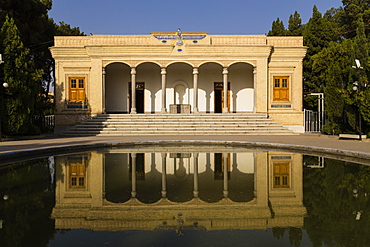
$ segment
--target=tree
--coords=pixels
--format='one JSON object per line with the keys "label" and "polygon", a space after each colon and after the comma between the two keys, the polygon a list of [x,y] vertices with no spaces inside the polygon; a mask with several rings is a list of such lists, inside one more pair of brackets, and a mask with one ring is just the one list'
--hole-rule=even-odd
{"label": "tree", "polygon": [[[332,23],[333,17],[329,14],[327,14],[323,17],[321,13],[318,10],[316,6],[314,6],[312,16],[307,24],[304,25],[303,35],[304,39],[304,45],[308,47],[308,50],[303,62],[303,71],[304,87],[306,92],[311,92],[320,93],[324,92],[325,85],[325,81],[322,77],[321,71],[314,70],[314,61],[312,57],[320,52],[325,48],[329,46],[330,42],[333,41],[337,42],[340,39],[337,32],[335,31],[335,27]],[[317,105],[317,100],[313,97],[309,96],[304,98],[304,107],[307,109],[316,109]]]}
{"label": "tree", "polygon": [[357,22],[360,16],[366,24],[365,28],[365,34],[368,36],[370,33],[370,0],[342,0],[343,6],[341,10],[340,18],[342,29],[343,36],[347,38],[353,38],[357,35],[356,30],[358,25]]}
{"label": "tree", "polygon": [[4,81],[9,84],[9,88],[7,88],[7,96],[5,99],[5,109],[6,111],[2,118],[2,126],[4,126],[4,132],[13,135],[24,134],[28,132],[33,132],[32,128],[35,126],[31,123],[34,107],[34,100],[39,90],[39,81],[42,74],[42,70],[34,69],[33,62],[30,56],[30,51],[23,44],[21,40],[19,31],[13,19],[7,16],[4,24],[1,30],[2,44],[4,48]]}
{"label": "tree", "polygon": [[[18,38],[23,43],[23,47],[27,49],[28,55],[24,57],[25,61],[29,62],[26,67],[30,70],[36,71],[42,75],[33,85],[36,85],[37,91],[34,98],[30,99],[30,104],[35,108],[28,113],[42,116],[53,111],[53,105],[48,96],[53,81],[54,61],[48,48],[53,45],[55,35],[85,35],[77,28],[73,28],[63,22],[58,25],[54,23],[54,20],[48,17],[48,12],[52,6],[52,0],[2,0],[0,3],[0,23],[5,23],[7,15],[13,20],[15,25],[18,29]],[[3,46],[2,38],[0,38],[0,53],[8,48]],[[30,73],[23,75],[24,78],[32,76]],[[26,80],[33,80],[31,77]],[[23,91],[18,93],[22,95]]]}
{"label": "tree", "polygon": [[312,72],[316,75],[318,80],[323,82],[323,91],[325,95],[325,107],[327,115],[327,121],[324,127],[324,132],[331,134],[338,134],[343,131],[345,120],[345,98],[342,91],[347,88],[348,78],[351,68],[351,64],[352,41],[348,39],[342,41],[342,43],[334,42],[330,42],[327,48],[325,48],[320,52],[312,56],[311,59],[313,64],[312,68]]}
{"label": "tree", "polygon": [[278,17],[272,24],[272,29],[268,32],[268,36],[286,36],[286,32],[284,24]]}
{"label": "tree", "polygon": [[369,71],[369,50],[368,41],[365,34],[364,24],[361,15],[357,22],[356,35],[353,40],[353,52],[352,61],[357,58],[363,68],[362,70],[357,69],[356,73],[351,73],[352,76],[349,76],[350,82],[357,81],[358,91],[354,92],[352,90],[353,83],[349,85],[348,92],[347,103],[357,108],[361,117],[357,121],[357,125],[352,127],[355,129],[359,126],[363,126],[362,120],[363,120],[370,124],[370,88],[367,87],[368,83],[368,78],[367,74]]}
{"label": "tree", "polygon": [[287,34],[289,36],[302,36],[303,29],[302,28],[302,21],[300,17],[300,15],[296,10],[293,15],[290,15],[288,23],[288,27]]}

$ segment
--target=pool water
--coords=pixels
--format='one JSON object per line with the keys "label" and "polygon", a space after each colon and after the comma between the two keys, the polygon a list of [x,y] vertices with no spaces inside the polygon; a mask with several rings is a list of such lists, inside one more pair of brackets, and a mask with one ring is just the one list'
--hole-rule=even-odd
{"label": "pool water", "polygon": [[86,152],[52,156],[0,165],[0,246],[179,246],[366,246],[370,241],[369,197],[370,183],[370,167],[366,163],[358,164],[335,159],[290,152],[222,147],[152,147],[97,149]]}

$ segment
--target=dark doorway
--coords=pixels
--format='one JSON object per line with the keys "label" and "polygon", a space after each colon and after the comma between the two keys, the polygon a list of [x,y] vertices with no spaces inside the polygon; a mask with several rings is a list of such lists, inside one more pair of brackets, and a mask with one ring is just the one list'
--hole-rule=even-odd
{"label": "dark doorway", "polygon": [[[136,91],[135,89],[136,95],[135,93],[136,99],[136,109],[137,113],[144,113],[144,99],[145,83],[143,82],[136,82]],[[131,104],[131,92],[132,94],[131,86],[131,82],[129,82],[129,111],[130,111],[132,107]]]}
{"label": "dark doorway", "polygon": [[[214,85],[215,98],[214,107],[214,112],[217,113],[222,113],[222,109],[224,108],[224,98],[223,91],[224,93],[223,86],[223,82],[215,82]],[[228,82],[228,91],[227,98],[228,102],[227,103],[229,113],[230,111],[230,82]]]}

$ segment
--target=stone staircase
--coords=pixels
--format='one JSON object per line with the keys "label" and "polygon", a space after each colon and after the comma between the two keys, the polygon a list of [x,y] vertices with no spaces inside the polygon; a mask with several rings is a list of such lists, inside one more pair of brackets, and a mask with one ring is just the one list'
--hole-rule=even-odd
{"label": "stone staircase", "polygon": [[293,135],[293,131],[289,130],[281,125],[268,118],[266,114],[252,113],[232,113],[228,114],[100,114],[90,119],[84,121],[64,133],[64,135],[73,136],[116,136],[139,135]]}

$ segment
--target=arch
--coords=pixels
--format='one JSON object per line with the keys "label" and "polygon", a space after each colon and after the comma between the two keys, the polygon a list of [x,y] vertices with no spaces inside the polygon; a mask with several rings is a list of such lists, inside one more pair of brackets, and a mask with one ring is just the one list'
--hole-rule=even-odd
{"label": "arch", "polygon": [[253,112],[254,110],[254,76],[253,72],[254,66],[248,63],[244,62],[234,62],[228,69],[228,79],[231,84],[231,92],[230,96],[231,106],[231,110],[234,112]]}
{"label": "arch", "polygon": [[173,83],[172,87],[174,90],[174,104],[188,104],[189,102],[189,87],[187,83],[183,81],[177,81]]}
{"label": "arch", "polygon": [[137,104],[143,104],[144,112],[150,112],[152,113],[160,111],[161,107],[161,68],[158,63],[148,62],[144,62],[139,64],[136,68],[136,82],[144,83],[145,87],[144,92],[144,102],[137,102]]}
{"label": "arch", "polygon": [[[180,95],[183,99],[181,104],[189,104],[191,101],[192,93],[191,89],[193,86],[193,67],[189,63],[177,62],[173,63],[166,68],[167,76],[167,83],[168,87],[166,104],[167,110],[171,104],[180,104]],[[180,93],[183,92],[183,94]],[[184,90],[185,87],[185,92]]]}
{"label": "arch", "polygon": [[164,66],[160,63],[156,61],[142,61],[138,63],[134,66],[137,67],[138,67],[144,64],[154,64],[160,67],[162,67]]}
{"label": "arch", "polygon": [[199,112],[215,112],[215,101],[214,82],[223,82],[223,67],[221,63],[215,62],[206,62],[199,66],[198,71],[199,71],[198,80],[198,104]]}
{"label": "arch", "polygon": [[126,65],[130,67],[133,67],[132,64],[126,63],[128,62],[116,61],[110,61],[106,62],[105,66],[106,68],[111,65],[114,64],[122,64]]}
{"label": "arch", "polygon": [[129,179],[122,179],[122,177],[130,177],[128,166],[129,166],[128,159],[128,154],[124,153],[105,153],[104,156],[104,177],[105,199],[110,202],[115,203],[123,203],[129,201],[131,198],[131,191],[132,185]]}
{"label": "arch", "polygon": [[184,64],[188,65],[192,67],[195,67],[195,65],[187,61],[172,61],[168,63],[163,67],[166,67],[167,68],[174,64]]}
{"label": "arch", "polygon": [[229,67],[233,66],[232,65],[240,63],[249,65],[253,67],[255,67],[257,66],[253,63],[249,61],[234,61],[230,63],[226,66]]}
{"label": "arch", "polygon": [[198,67],[200,68],[202,66],[206,64],[217,64],[221,66],[221,67],[225,67],[225,65],[218,61],[206,61],[199,63]]}
{"label": "arch", "polygon": [[131,80],[131,68],[128,64],[119,62],[115,62],[108,64],[105,68],[106,75],[105,76],[105,105],[107,113],[125,113],[129,112],[128,91],[128,84]]}

